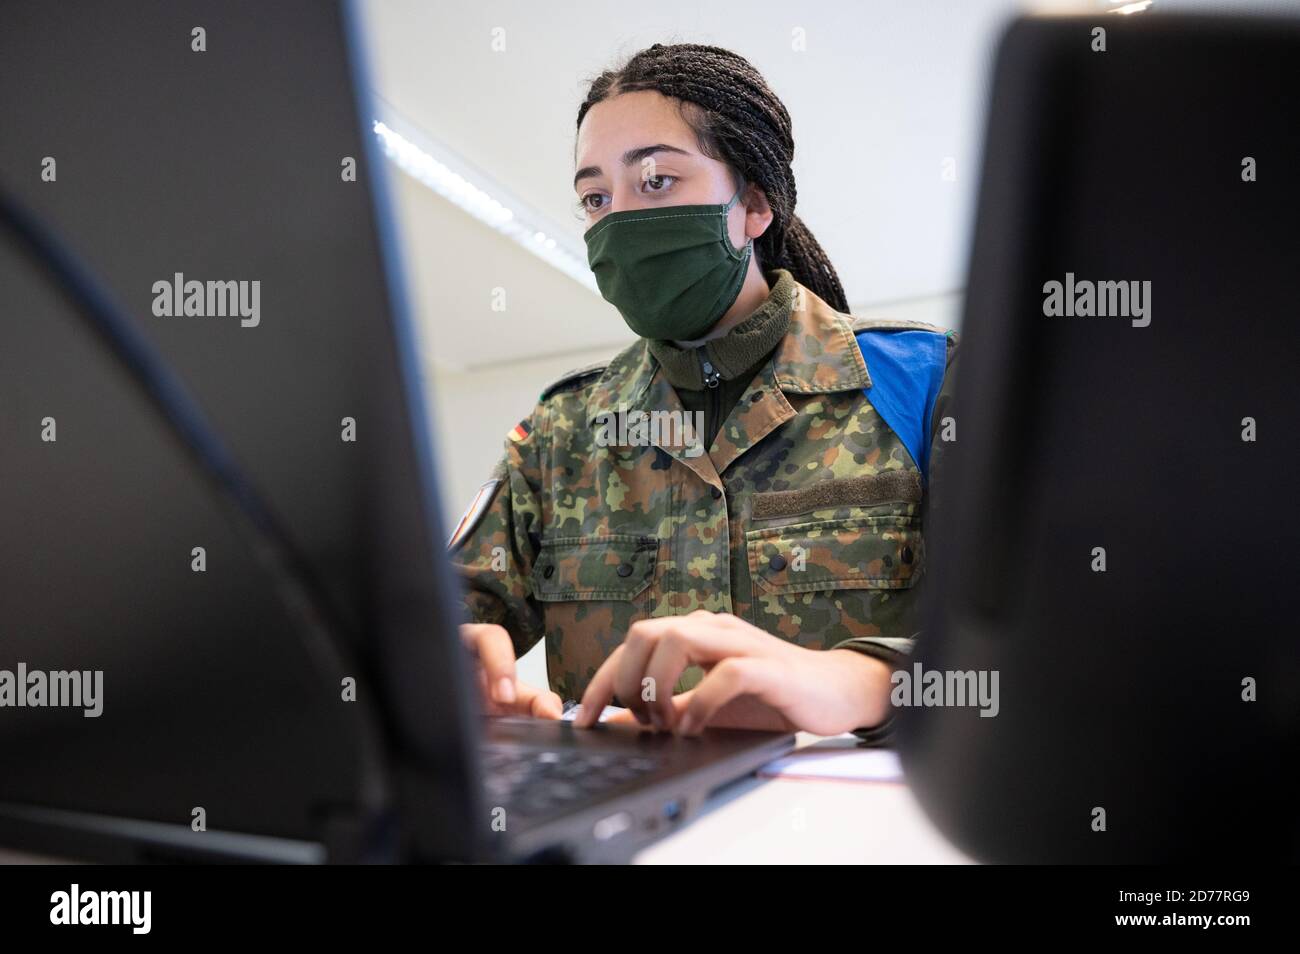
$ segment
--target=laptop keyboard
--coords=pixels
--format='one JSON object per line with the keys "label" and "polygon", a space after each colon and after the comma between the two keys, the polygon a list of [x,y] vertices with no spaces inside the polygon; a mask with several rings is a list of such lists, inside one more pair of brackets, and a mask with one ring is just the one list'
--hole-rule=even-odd
{"label": "laptop keyboard", "polygon": [[561,810],[574,804],[590,802],[599,796],[652,773],[662,765],[662,759],[651,755],[605,752],[582,752],[575,749],[543,749],[492,747],[484,752],[485,787],[492,804],[502,806],[525,817],[535,817]]}

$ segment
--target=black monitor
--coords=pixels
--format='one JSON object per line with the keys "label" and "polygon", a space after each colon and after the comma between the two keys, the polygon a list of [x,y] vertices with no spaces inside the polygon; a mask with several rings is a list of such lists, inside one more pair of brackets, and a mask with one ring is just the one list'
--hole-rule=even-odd
{"label": "black monitor", "polygon": [[[0,31],[0,191],[6,203],[0,266],[0,667],[30,693],[34,673],[88,673],[84,687],[48,674],[64,703],[0,706],[0,845],[117,860],[213,857],[292,861],[468,855],[475,784],[462,653],[439,612],[454,591],[443,564],[424,406],[369,114],[353,11],[319,2],[63,4],[8,2]],[[111,334],[110,311],[130,318]]]}
{"label": "black monitor", "polygon": [[903,710],[900,728],[906,774],[926,811],[958,845],[980,860],[1015,862],[1295,860],[1300,856],[1295,758],[1300,749],[1300,533],[1298,415],[1300,223],[1300,24],[1295,20],[1162,16],[1021,19],[1007,30],[997,56],[962,329],[953,433],[933,530],[934,606],[913,663],[938,673],[998,672],[997,715],[973,706],[914,706]]}

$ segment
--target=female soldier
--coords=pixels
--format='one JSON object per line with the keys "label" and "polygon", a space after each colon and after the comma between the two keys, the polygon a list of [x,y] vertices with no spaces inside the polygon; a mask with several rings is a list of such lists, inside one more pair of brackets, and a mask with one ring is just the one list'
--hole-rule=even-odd
{"label": "female soldier", "polygon": [[[491,710],[557,717],[564,697],[583,700],[579,725],[590,725],[607,702],[618,701],[643,723],[689,735],[707,724],[883,735],[888,722],[891,670],[911,647],[924,562],[923,520],[954,339],[927,324],[853,320],[837,274],[795,211],[791,119],[782,104],[747,60],[717,46],[656,44],[595,79],[578,113],[574,188],[589,226],[584,236],[598,287],[640,339],[609,362],[570,372],[545,389],[531,415],[510,432],[502,459],[467,511],[448,547],[467,585],[465,641],[476,651]],[[551,692],[516,682],[513,661],[544,638]]]}

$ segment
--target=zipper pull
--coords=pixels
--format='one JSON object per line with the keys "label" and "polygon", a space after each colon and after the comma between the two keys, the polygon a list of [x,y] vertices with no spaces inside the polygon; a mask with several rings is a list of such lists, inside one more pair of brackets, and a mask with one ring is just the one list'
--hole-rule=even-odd
{"label": "zipper pull", "polygon": [[720,372],[716,370],[709,360],[705,356],[703,348],[700,348],[700,357],[704,381],[707,387],[712,388],[718,387],[720,378]]}

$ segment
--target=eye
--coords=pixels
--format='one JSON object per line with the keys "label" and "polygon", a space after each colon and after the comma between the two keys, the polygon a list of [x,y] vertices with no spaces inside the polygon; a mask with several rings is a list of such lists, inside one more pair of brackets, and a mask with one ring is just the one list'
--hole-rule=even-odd
{"label": "eye", "polygon": [[644,191],[655,193],[668,191],[676,181],[677,177],[668,175],[656,175],[646,177],[643,181],[643,185],[646,187]]}
{"label": "eye", "polygon": [[588,213],[598,212],[608,204],[608,196],[599,192],[590,192],[583,196],[578,201],[578,207],[581,212]]}

